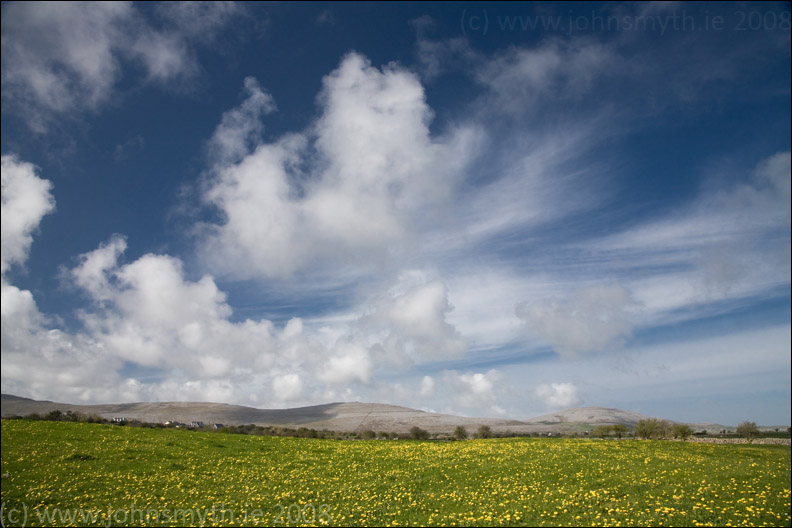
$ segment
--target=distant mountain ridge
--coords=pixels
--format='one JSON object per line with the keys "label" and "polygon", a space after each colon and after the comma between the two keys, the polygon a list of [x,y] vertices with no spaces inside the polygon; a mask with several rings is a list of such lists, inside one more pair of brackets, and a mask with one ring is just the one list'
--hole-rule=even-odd
{"label": "distant mountain ridge", "polygon": [[573,422],[590,424],[591,425],[609,425],[622,424],[632,426],[640,420],[653,418],[637,412],[623,410],[614,408],[596,407],[578,407],[564,410],[532,418],[527,422],[532,423],[556,424]]}
{"label": "distant mountain ridge", "polygon": [[[220,423],[228,425],[254,424],[263,426],[302,427],[319,430],[407,432],[412,427],[417,426],[433,433],[451,433],[460,424],[471,432],[483,425],[488,425],[494,432],[533,433],[581,433],[599,425],[625,424],[631,427],[640,420],[651,417],[635,412],[603,407],[585,407],[568,409],[525,420],[515,420],[495,418],[473,418],[428,412],[387,404],[350,402],[334,403],[286,409],[265,409],[209,402],[146,402],[94,405],[80,405],[38,400],[3,394],[0,405],[2,417],[23,416],[33,413],[44,414],[56,410],[98,415],[105,419],[120,418],[156,423],[175,421],[186,423],[198,421],[208,424]],[[725,427],[715,424],[692,424],[696,429],[719,430]]]}

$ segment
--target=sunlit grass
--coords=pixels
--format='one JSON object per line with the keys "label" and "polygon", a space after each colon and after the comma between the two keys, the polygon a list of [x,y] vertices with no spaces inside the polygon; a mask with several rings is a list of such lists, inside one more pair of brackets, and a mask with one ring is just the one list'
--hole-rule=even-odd
{"label": "sunlit grass", "polygon": [[74,423],[2,420],[2,495],[4,524],[23,524],[9,516],[26,514],[28,525],[94,524],[99,525],[252,525],[293,524],[336,525],[522,525],[790,526],[790,448],[785,446],[713,445],[663,441],[605,441],[574,439],[501,439],[443,443],[402,441],[344,441],[262,437]]}

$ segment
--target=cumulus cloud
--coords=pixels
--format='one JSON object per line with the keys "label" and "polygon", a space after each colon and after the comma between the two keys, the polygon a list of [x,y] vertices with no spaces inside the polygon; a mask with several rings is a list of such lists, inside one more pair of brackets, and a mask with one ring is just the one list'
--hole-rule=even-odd
{"label": "cumulus cloud", "polygon": [[[123,266],[117,262],[125,247],[124,237],[116,236],[97,249],[80,257],[78,265],[70,272],[73,280],[96,304],[80,313],[86,331],[72,334],[50,328],[48,319],[38,311],[30,292],[21,290],[3,281],[3,390],[35,397],[87,401],[186,399],[275,404],[302,398],[304,386],[299,370],[307,361],[306,355],[295,359],[289,345],[297,338],[294,323],[279,331],[267,320],[230,322],[231,310],[211,277],[205,276],[195,281],[185,278],[181,262],[173,257],[149,254]],[[153,379],[140,379],[133,373],[142,367]]]}
{"label": "cumulus cloud", "polygon": [[[386,256],[396,254],[408,243],[416,217],[433,214],[431,207],[443,204],[461,178],[461,170],[469,156],[472,132],[463,130],[438,140],[430,136],[428,125],[432,115],[417,76],[393,64],[376,69],[362,56],[353,52],[343,59],[337,69],[325,78],[319,100],[324,113],[306,133],[287,134],[274,143],[262,144],[238,163],[219,168],[204,198],[222,212],[224,224],[207,226],[205,253],[218,271],[242,277],[287,277],[320,264],[325,267],[343,259],[363,268],[382,263]],[[227,114],[218,130],[230,138],[234,154],[242,152],[238,138],[247,138],[260,127],[258,120],[261,109],[271,108],[260,96],[254,112],[245,110],[251,99]]]}
{"label": "cumulus cloud", "polygon": [[[94,250],[78,256],[75,267],[63,273],[92,303],[78,313],[84,329],[72,334],[51,328],[51,321],[39,311],[31,293],[11,285],[2,277],[3,390],[40,398],[81,401],[189,399],[225,401],[258,405],[294,404],[331,396],[335,399],[354,398],[353,386],[371,387],[383,365],[383,352],[407,359],[395,362],[406,368],[421,360],[458,354],[466,346],[454,327],[445,322],[450,309],[444,284],[414,272],[388,292],[374,296],[359,307],[359,316],[319,330],[306,326],[301,318],[292,318],[281,330],[267,319],[234,322],[226,297],[209,274],[195,279],[186,276],[181,260],[168,255],[147,254],[125,264],[122,259],[127,246],[125,236],[115,235]],[[46,208],[39,207],[40,215],[26,222],[15,222],[9,213],[19,211],[14,197],[27,195],[10,192],[3,205],[8,225],[22,225],[21,234],[29,237]],[[44,197],[49,197],[49,185],[33,175],[32,167],[14,162],[13,168],[22,167],[22,173]],[[420,389],[425,396],[433,390],[433,379],[427,376]],[[13,262],[23,263],[29,240],[18,255]],[[481,382],[473,380],[472,391],[481,397]]]}
{"label": "cumulus cloud", "polygon": [[374,365],[370,354],[364,345],[353,341],[344,340],[334,346],[330,356],[324,363],[324,367],[319,374],[320,379],[332,385],[346,385],[356,382],[366,384],[371,382]]}
{"label": "cumulus cloud", "polygon": [[43,398],[59,397],[71,401],[113,401],[118,399],[123,380],[118,374],[123,361],[110,355],[98,342],[82,334],[73,335],[50,327],[48,318],[39,312],[31,292],[10,285],[3,278],[2,285],[2,389],[4,393],[20,394]]}
{"label": "cumulus cloud", "polygon": [[121,362],[111,357],[93,341],[83,336],[73,336],[59,330],[48,328],[49,319],[40,312],[31,292],[17,287],[7,282],[6,273],[11,265],[23,265],[27,259],[34,234],[43,216],[55,210],[55,201],[50,192],[52,186],[50,182],[39,177],[33,165],[20,161],[13,156],[2,156],[2,295],[1,303],[2,321],[0,325],[2,336],[2,387],[4,392],[46,395],[55,387],[63,394],[78,400],[111,397],[118,385],[119,379],[115,372]]}
{"label": "cumulus cloud", "polygon": [[504,375],[498,370],[492,369],[485,373],[479,372],[467,372],[463,373],[453,370],[444,372],[442,377],[446,390],[451,396],[453,403],[465,409],[488,413],[502,414],[503,410],[498,404],[497,388]]}
{"label": "cumulus cloud", "polygon": [[421,360],[457,357],[465,353],[468,344],[454,326],[447,322],[446,318],[453,308],[448,301],[447,287],[440,280],[426,280],[421,273],[403,274],[399,283],[386,294],[371,303],[373,307],[357,322],[366,332],[384,336],[374,347],[374,351],[378,352],[381,360],[388,363],[404,366],[413,364]]}
{"label": "cumulus cloud", "polygon": [[303,396],[303,384],[299,375],[295,373],[286,374],[276,377],[273,381],[273,389],[275,398],[284,401],[296,400]]}
{"label": "cumulus cloud", "polygon": [[550,409],[562,409],[579,406],[583,401],[579,394],[577,385],[571,383],[552,383],[548,384],[543,384],[537,387],[535,391],[536,396]]}
{"label": "cumulus cloud", "polygon": [[[383,294],[373,296],[361,309],[361,315],[350,324],[346,332],[338,338],[330,348],[329,358],[324,365],[320,378],[326,382],[336,384],[353,382],[370,383],[376,370],[387,368],[407,369],[424,362],[446,358],[460,357],[467,349],[467,343],[454,326],[447,322],[446,317],[452,308],[448,302],[446,287],[441,281],[429,280],[420,272],[405,274],[398,283]],[[422,382],[421,393],[430,393],[434,388],[434,380],[428,376]]]}
{"label": "cumulus cloud", "polygon": [[634,324],[633,317],[639,305],[632,298],[629,291],[619,285],[594,285],[579,290],[565,300],[554,297],[516,305],[515,314],[522,320],[529,330],[550,343],[559,354],[572,356],[582,353],[602,350],[612,346],[617,346],[630,336]]}
{"label": "cumulus cloud", "polygon": [[433,377],[427,375],[422,378],[419,393],[421,397],[425,398],[429,398],[434,396],[435,390],[435,381]]}
{"label": "cumulus cloud", "polygon": [[218,165],[226,165],[237,162],[250,153],[253,147],[258,145],[263,128],[262,116],[275,111],[276,107],[273,97],[263,90],[256,79],[251,76],[244,79],[243,87],[244,101],[238,106],[224,113],[209,143],[210,154]]}
{"label": "cumulus cloud", "polygon": [[[10,264],[23,264],[41,218],[54,208],[49,182],[38,178],[32,165],[3,156],[3,237],[2,324],[3,390],[36,397],[88,401],[151,399],[197,399],[276,405],[306,401],[331,394],[336,398],[352,397],[354,385],[371,386],[382,364],[383,353],[401,359],[387,363],[408,367],[421,360],[460,354],[466,347],[463,339],[445,317],[451,310],[444,283],[413,272],[388,291],[374,296],[359,308],[359,315],[322,331],[306,328],[301,318],[292,318],[281,330],[267,319],[234,322],[226,297],[209,274],[195,279],[187,277],[180,259],[167,255],[147,254],[125,264],[121,259],[127,247],[125,236],[115,235],[96,249],[79,256],[75,266],[64,274],[92,303],[78,314],[85,330],[74,334],[51,328],[51,321],[38,310],[32,293],[7,283],[4,272]],[[428,376],[420,387],[425,396],[433,391],[433,380]],[[471,391],[481,397],[481,381],[472,379]],[[140,379],[136,372],[148,372],[149,379]]]}
{"label": "cumulus cloud", "polygon": [[4,107],[23,115],[31,129],[44,132],[54,116],[69,116],[81,111],[97,109],[111,100],[119,81],[128,69],[142,68],[146,82],[168,83],[193,76],[198,70],[193,48],[202,39],[211,38],[214,32],[227,24],[238,9],[231,4],[227,6],[212,4],[201,7],[187,4],[156,9],[158,21],[150,21],[130,2],[95,3],[91,2],[41,2],[35,6],[22,2],[3,5],[2,18],[3,49],[2,87]]}
{"label": "cumulus cloud", "polygon": [[[32,166],[5,155],[3,161],[2,391],[42,398],[54,398],[85,402],[150,399],[214,398],[218,401],[240,401],[251,394],[260,402],[299,398],[302,387],[297,373],[290,372],[288,348],[282,358],[275,353],[280,343],[294,338],[296,324],[287,326],[281,337],[270,321],[229,322],[231,311],[223,294],[208,275],[194,282],[184,277],[181,261],[170,256],[149,254],[122,266],[118,261],[127,246],[124,237],[117,235],[95,250],[80,256],[77,265],[66,274],[95,304],[81,313],[85,332],[71,333],[52,328],[52,321],[39,311],[31,292],[17,288],[6,280],[5,271],[10,264],[24,264],[36,228],[42,216],[54,208],[49,182],[38,178]],[[145,383],[125,373],[129,366],[152,368],[157,380]]]}
{"label": "cumulus cloud", "polygon": [[[464,355],[473,331],[480,351],[497,349],[514,338],[517,319],[508,320],[517,300],[516,314],[534,336],[551,344],[560,354],[571,356],[619,345],[631,335],[640,303],[667,298],[669,311],[689,302],[690,283],[661,277],[652,284],[590,285],[602,266],[533,253],[529,257],[515,245],[514,233],[543,237],[536,227],[603,204],[600,196],[583,189],[591,171],[586,153],[600,141],[603,128],[574,119],[550,132],[535,120],[530,130],[516,123],[508,141],[493,140],[472,176],[469,163],[480,153],[478,136],[466,127],[430,134],[432,114],[417,76],[396,64],[375,67],[361,55],[352,52],[325,78],[318,99],[319,117],[304,130],[263,143],[264,118],[276,109],[274,100],[254,78],[245,78],[241,104],[225,112],[208,143],[210,166],[202,198],[219,212],[219,223],[202,226],[200,244],[214,274],[239,278],[277,279],[305,275],[324,273],[340,282],[361,269],[387,275],[431,261],[457,274],[457,280],[442,281],[435,274],[405,273],[388,289],[377,279],[358,287],[355,299],[322,321],[294,317],[283,328],[268,320],[235,318],[225,293],[212,275],[193,276],[178,257],[150,254],[125,263],[126,238],[119,234],[81,257],[68,275],[93,304],[78,314],[85,327],[75,334],[53,329],[30,293],[3,281],[3,390],[38,397],[101,401],[111,399],[201,399],[276,406],[360,398],[385,386],[377,380],[383,373]],[[48,113],[99,107],[111,100],[127,62],[143,69],[146,82],[164,83],[196,73],[190,40],[221,26],[197,4],[179,3],[154,8],[173,32],[147,27],[132,4],[95,15],[97,31],[72,45],[48,11],[37,24],[52,30],[23,72],[18,59],[32,44],[4,46],[4,98],[26,97]],[[755,272],[752,261],[723,265],[734,253],[709,242],[732,240],[732,233],[757,234],[768,244],[789,239],[789,152],[775,155],[758,166],[750,182],[709,198],[691,213],[597,245],[608,265],[641,268],[647,263],[689,266],[692,261],[719,283],[734,283]],[[487,61],[461,40],[421,48],[427,77],[443,74],[441,57],[452,57],[461,68],[477,60],[477,81],[490,90],[484,100],[502,111],[514,103],[526,108],[581,99],[598,81],[597,70],[615,60],[615,51],[587,40],[548,41],[532,48],[513,48]],[[422,372],[402,390],[424,398],[447,398],[455,407],[487,414],[501,412],[504,373],[448,370],[434,377]],[[3,160],[3,268],[25,262],[39,219],[53,209],[49,183],[36,178],[34,169],[10,158],[9,167],[28,175],[30,203],[14,214],[6,214],[6,156]],[[534,394],[549,407],[568,407],[583,402],[574,383],[540,385]],[[558,282],[590,284],[558,295]],[[560,270],[543,284],[531,271]],[[709,252],[697,261],[689,253],[704,242]],[[488,268],[488,257],[521,262]],[[641,262],[631,259],[653,245],[657,251]],[[21,90],[41,77],[39,90]],[[51,51],[49,39],[68,44]],[[119,38],[127,23],[138,28]],[[471,254],[482,267],[470,270]],[[585,266],[588,276],[570,278]],[[4,39],[9,11],[4,5]]]}
{"label": "cumulus cloud", "polygon": [[244,365],[245,369],[270,365],[275,347],[272,324],[268,321],[247,321],[238,325],[228,321],[232,309],[225,303],[225,294],[219,290],[211,277],[205,276],[196,281],[185,280],[181,261],[170,256],[147,254],[128,264],[118,265],[117,260],[125,245],[121,237],[114,237],[110,242],[81,257],[81,262],[72,272],[75,282],[100,304],[97,310],[84,312],[81,317],[90,334],[112,354],[125,360],[150,367],[177,368],[200,378],[216,378],[229,375],[235,366]]}
{"label": "cumulus cloud", "polygon": [[111,299],[113,292],[109,280],[107,272],[115,267],[119,257],[127,248],[126,238],[115,234],[108,242],[100,245],[100,247],[79,257],[79,265],[70,270],[71,277],[75,284],[87,292],[95,301],[102,302]]}
{"label": "cumulus cloud", "polygon": [[11,265],[24,263],[27,259],[32,241],[32,234],[37,229],[42,218],[55,209],[55,203],[51,192],[52,184],[47,180],[39,178],[33,165],[19,160],[11,155],[3,155],[1,161],[0,170],[2,186],[2,274],[5,275]]}

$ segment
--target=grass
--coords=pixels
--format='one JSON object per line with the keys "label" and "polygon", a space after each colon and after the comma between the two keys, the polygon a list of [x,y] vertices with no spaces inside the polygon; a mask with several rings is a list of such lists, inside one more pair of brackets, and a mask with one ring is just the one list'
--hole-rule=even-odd
{"label": "grass", "polygon": [[509,525],[790,526],[790,448],[785,446],[715,445],[662,441],[605,441],[577,439],[501,439],[443,443],[403,441],[343,441],[249,436],[76,423],[2,420],[3,525],[297,525]]}

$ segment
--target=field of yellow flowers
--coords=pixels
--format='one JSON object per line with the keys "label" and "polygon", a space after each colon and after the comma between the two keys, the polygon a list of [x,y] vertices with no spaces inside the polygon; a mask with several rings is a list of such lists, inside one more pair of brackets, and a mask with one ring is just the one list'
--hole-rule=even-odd
{"label": "field of yellow flowers", "polygon": [[372,525],[518,525],[790,526],[790,448],[786,446],[712,445],[665,441],[562,439],[494,439],[443,443],[387,440],[345,441],[250,436],[79,423],[2,420],[2,526],[91,525],[95,526]]}

